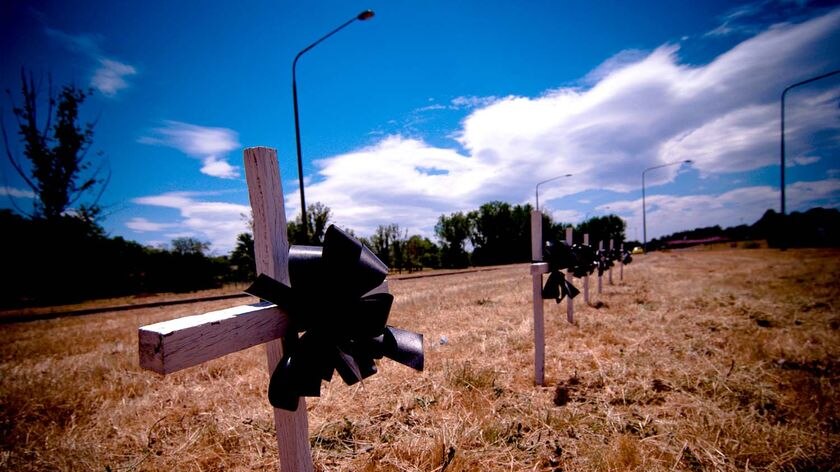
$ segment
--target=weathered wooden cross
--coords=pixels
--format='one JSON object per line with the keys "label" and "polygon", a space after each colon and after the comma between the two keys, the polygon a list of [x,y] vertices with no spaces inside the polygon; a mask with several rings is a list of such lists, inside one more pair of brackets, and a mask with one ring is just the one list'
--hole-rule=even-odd
{"label": "weathered wooden cross", "polygon": [[543,254],[542,243],[542,213],[538,210],[533,210],[531,214],[531,227],[532,261],[530,268],[533,286],[534,343],[535,349],[535,384],[539,386],[544,385],[544,363],[545,349],[544,326],[544,302],[542,298],[542,275],[548,272],[548,264],[542,261]]}
{"label": "weathered wooden cross", "polygon": [[[598,272],[598,294],[600,295],[602,292],[602,272],[600,269]],[[598,242],[598,249],[599,253],[603,250],[604,242],[603,240]]]}
{"label": "weathered wooden cross", "polygon": [[[570,323],[574,323],[574,302],[572,297],[567,297],[567,321]],[[565,242],[571,247],[573,243],[573,227],[566,227]],[[566,278],[569,282],[573,282],[573,268],[569,267],[566,272]]]}
{"label": "weathered wooden cross", "polygon": [[[584,300],[585,304],[590,305],[589,290],[589,272],[584,276]],[[583,236],[583,244],[588,246],[589,242],[589,234],[585,233]]]}
{"label": "weathered wooden cross", "polygon": [[[257,303],[172,320],[141,327],[139,331],[140,366],[164,375],[260,344],[265,344],[270,374],[283,356],[282,339],[286,336],[289,325],[287,314],[273,304]],[[255,147],[244,150],[244,161],[250,201],[253,212],[255,253],[257,273],[263,273],[285,284],[289,285],[288,259],[289,245],[287,237],[284,204],[276,151],[265,147]],[[305,401],[301,396],[296,412],[274,409],[276,435],[279,451],[280,467],[281,471],[314,471],[309,445],[308,422]]]}
{"label": "weathered wooden cross", "polygon": [[624,243],[621,243],[620,248],[620,259],[621,263],[620,270],[620,280],[623,281],[624,263],[624,255],[623,257],[624,249]]}
{"label": "weathered wooden cross", "polygon": [[[531,219],[532,262],[530,270],[532,276],[533,294],[534,334],[535,356],[535,385],[544,385],[544,369],[545,347],[544,324],[544,302],[542,295],[543,274],[549,273],[549,266],[547,262],[543,262],[542,229],[542,213],[538,210],[532,210]],[[567,322],[574,323],[574,303],[572,297],[567,297]],[[573,228],[566,228],[566,242],[570,247],[573,242]],[[569,266],[565,276],[567,280],[571,282],[573,278],[573,269]],[[584,280],[588,299],[588,276]]]}

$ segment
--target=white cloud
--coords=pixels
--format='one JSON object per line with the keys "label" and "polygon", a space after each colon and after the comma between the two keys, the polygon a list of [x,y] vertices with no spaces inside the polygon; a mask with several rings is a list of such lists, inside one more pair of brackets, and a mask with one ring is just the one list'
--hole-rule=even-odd
{"label": "white cloud", "polygon": [[192,192],[173,192],[163,194],[136,198],[131,201],[136,204],[166,208],[177,210],[179,217],[175,221],[155,222],[142,218],[134,218],[126,224],[131,229],[138,232],[162,232],[164,237],[171,239],[187,236],[209,241],[214,252],[221,254],[229,253],[234,247],[237,235],[250,230],[243,216],[250,213],[250,206],[225,202],[201,200],[206,195]]}
{"label": "white cloud", "polygon": [[22,198],[33,199],[36,197],[35,193],[30,190],[26,189],[21,189],[12,187],[4,186],[0,186],[0,196],[9,196],[15,198]]}
{"label": "white cloud", "polygon": [[[802,166],[813,164],[820,161],[822,159],[818,156],[806,156],[797,156],[792,159],[792,164]],[[786,162],[787,166],[792,165]]]}
{"label": "white cloud", "polygon": [[543,211],[549,212],[554,222],[561,223],[568,223],[577,222],[583,220],[583,216],[580,212],[573,210],[560,210],[552,211],[551,209],[547,209]]}
{"label": "white cloud", "polygon": [[147,232],[157,232],[176,226],[172,223],[165,223],[153,222],[141,217],[134,217],[125,224],[130,229],[138,233]]}
{"label": "white cloud", "polygon": [[200,172],[215,177],[230,179],[238,177],[239,173],[238,167],[230,165],[222,156],[232,150],[239,148],[238,134],[229,128],[207,127],[175,121],[166,121],[164,127],[153,129],[153,136],[143,136],[137,141],[145,144],[166,146],[174,148],[192,157],[200,158],[203,163]]}
{"label": "white cloud", "polygon": [[111,97],[115,96],[117,92],[128,87],[125,77],[137,74],[135,67],[110,59],[102,58],[100,61],[100,66],[95,72],[90,84],[105,95]]}
{"label": "white cloud", "polygon": [[87,57],[95,62],[96,66],[91,78],[90,85],[105,96],[113,98],[120,91],[129,87],[126,77],[137,74],[136,68],[130,65],[106,56],[102,51],[100,44],[103,39],[100,35],[82,34],[71,34],[47,26],[43,29],[47,35],[57,41],[70,51]]}
{"label": "white cloud", "polygon": [[451,106],[457,109],[464,108],[468,108],[468,109],[488,106],[500,99],[494,96],[487,97],[467,96],[460,96],[451,100]]}
{"label": "white cloud", "polygon": [[[778,24],[730,49],[703,66],[682,63],[677,45],[663,45],[645,56],[634,50],[607,61],[588,77],[598,81],[588,88],[568,87],[551,90],[539,97],[490,97],[485,101],[463,96],[456,103],[478,106],[466,116],[456,136],[464,151],[432,146],[420,140],[391,135],[369,147],[318,161],[316,176],[307,188],[307,200],[327,203],[339,224],[368,235],[378,224],[396,222],[411,230],[430,234],[439,214],[472,209],[484,202],[497,199],[517,203],[532,201],[535,183],[549,176],[570,173],[574,176],[541,189],[541,202],[587,190],[638,191],[643,168],[691,158],[702,176],[752,170],[778,163],[779,92],[790,83],[821,72],[836,61],[840,39],[840,8],[800,24]],[[819,149],[809,149],[809,138],[819,132],[827,136],[840,130],[840,114],[836,108],[837,82],[828,82],[798,92],[797,105],[788,102],[788,153],[820,158]],[[650,186],[673,180],[680,168],[674,165],[648,176]],[[690,228],[710,220],[695,212],[686,214],[699,218],[696,224],[686,217],[673,220]],[[299,211],[296,194],[287,197],[287,209],[291,215]],[[761,211],[773,206],[770,200],[764,202]]]}

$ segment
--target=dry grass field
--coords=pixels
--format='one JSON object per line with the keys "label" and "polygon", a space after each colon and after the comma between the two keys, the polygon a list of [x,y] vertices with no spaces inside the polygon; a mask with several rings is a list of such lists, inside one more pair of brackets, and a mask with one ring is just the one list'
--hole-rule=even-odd
{"label": "dry grass field", "polygon": [[[546,387],[534,387],[531,281],[527,265],[506,266],[497,270],[390,282],[396,300],[390,324],[426,335],[426,371],[420,374],[389,360],[382,361],[379,374],[352,388],[337,379],[322,388],[322,398],[309,400],[310,436],[318,471],[491,471],[840,470],[840,250],[724,250],[658,253],[637,257],[620,282],[616,269],[613,284],[592,297],[598,308],[576,303],[576,324],[566,323],[565,306],[546,302]],[[277,463],[273,422],[266,397],[267,377],[263,348],[254,348],[164,377],[138,368],[137,329],[141,325],[244,303],[244,299],[145,309],[0,326],[0,470],[149,470],[274,470]]]}

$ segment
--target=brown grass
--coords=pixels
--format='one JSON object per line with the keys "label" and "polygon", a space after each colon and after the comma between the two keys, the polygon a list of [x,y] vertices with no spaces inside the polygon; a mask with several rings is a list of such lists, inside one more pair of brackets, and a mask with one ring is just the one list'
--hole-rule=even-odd
{"label": "brown grass", "polygon": [[[722,250],[660,253],[637,257],[613,287],[605,282],[598,309],[576,302],[576,324],[565,322],[565,304],[546,303],[546,387],[534,387],[531,293],[527,265],[442,277],[391,281],[396,300],[391,319],[393,325],[425,333],[427,370],[421,375],[386,359],[378,374],[352,388],[336,380],[322,389],[322,398],[309,400],[310,436],[318,470],[418,471],[529,470],[548,471],[701,470],[836,470],[840,460],[840,372],[839,251],[745,249]],[[274,470],[277,461],[272,418],[266,398],[267,373],[262,348],[254,348],[164,377],[137,368],[137,326],[243,302],[229,300],[3,326],[0,348],[0,470]]]}

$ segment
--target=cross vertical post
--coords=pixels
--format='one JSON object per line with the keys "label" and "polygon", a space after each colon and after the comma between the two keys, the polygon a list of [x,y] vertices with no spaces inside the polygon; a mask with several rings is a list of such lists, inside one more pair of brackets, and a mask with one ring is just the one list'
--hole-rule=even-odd
{"label": "cross vertical post", "polygon": [[[573,300],[571,296],[567,296],[567,320],[570,324],[574,322],[574,304]],[[573,243],[573,227],[567,227],[565,237],[566,243],[571,247]],[[572,283],[573,279],[573,271],[571,267],[569,267],[566,272],[566,280]]]}
{"label": "cross vertical post", "polygon": [[621,261],[620,272],[620,280],[623,281],[623,277],[624,261],[623,253],[624,251],[624,244],[623,242],[620,246]]}
{"label": "cross vertical post", "polygon": [[[588,271],[584,277],[583,283],[584,291],[584,301],[587,305],[590,303],[589,294],[589,276]],[[588,246],[589,242],[589,234],[586,232],[583,236],[583,244]]]}
{"label": "cross vertical post", "polygon": [[[600,295],[602,292],[602,273],[599,269],[598,282],[598,294]],[[603,241],[599,241],[598,246],[599,251],[602,251],[603,249],[604,242]]]}
{"label": "cross vertical post", "polygon": [[532,276],[533,298],[534,335],[535,371],[535,385],[540,386],[544,384],[544,359],[545,355],[544,320],[544,303],[542,297],[542,275],[548,271],[548,264],[542,261],[542,215],[540,211],[534,209],[531,213],[531,236],[532,262],[530,270]]}
{"label": "cross vertical post", "polygon": [[[257,273],[263,273],[289,286],[288,256],[289,246],[282,188],[276,151],[265,147],[247,148],[244,153],[246,177],[253,214],[255,259]],[[281,471],[313,471],[308,434],[308,422],[305,399],[300,396],[297,411],[291,412],[273,407],[277,441],[280,453]],[[269,375],[273,372],[283,355],[282,339],[275,339],[265,344]],[[295,336],[298,334],[290,331],[287,336]]]}
{"label": "cross vertical post", "polygon": [[[610,266],[608,276],[608,281],[610,285],[613,285],[612,266]],[[614,249],[614,240],[610,238],[609,247],[611,256]]]}

